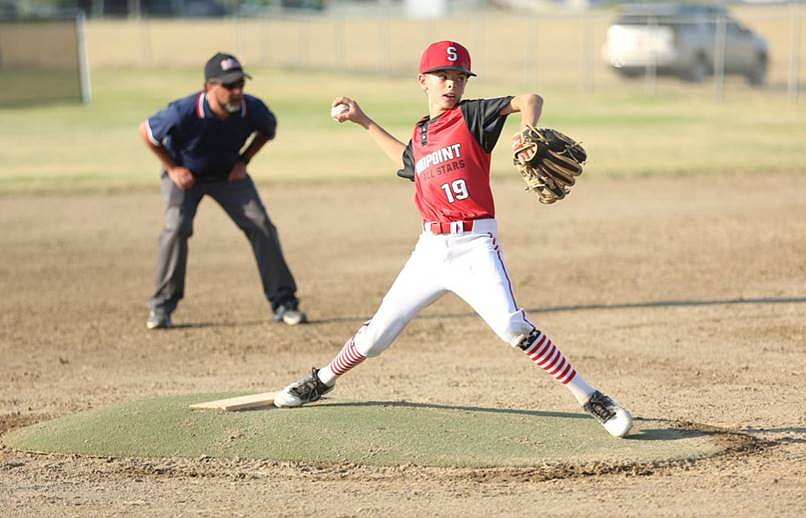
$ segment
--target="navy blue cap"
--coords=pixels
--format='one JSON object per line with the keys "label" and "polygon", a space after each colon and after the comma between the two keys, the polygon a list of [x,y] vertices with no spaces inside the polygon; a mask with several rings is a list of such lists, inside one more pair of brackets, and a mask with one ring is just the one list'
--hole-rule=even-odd
{"label": "navy blue cap", "polygon": [[234,55],[219,52],[209,59],[205,66],[205,81],[211,81],[223,83],[232,83],[245,77],[251,79],[250,75],[244,72],[241,64]]}

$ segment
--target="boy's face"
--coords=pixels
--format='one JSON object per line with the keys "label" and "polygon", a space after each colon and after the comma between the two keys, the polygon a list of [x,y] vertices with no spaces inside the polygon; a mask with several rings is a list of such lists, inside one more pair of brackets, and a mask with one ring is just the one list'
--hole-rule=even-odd
{"label": "boy's face", "polygon": [[444,111],[452,108],[459,104],[463,96],[468,80],[468,76],[462,72],[451,70],[441,70],[417,76],[421,87],[426,93],[428,97],[430,106]]}

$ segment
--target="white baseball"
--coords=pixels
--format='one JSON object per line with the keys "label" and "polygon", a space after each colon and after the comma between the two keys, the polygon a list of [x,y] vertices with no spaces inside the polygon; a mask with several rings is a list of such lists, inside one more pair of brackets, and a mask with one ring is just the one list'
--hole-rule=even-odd
{"label": "white baseball", "polygon": [[342,103],[336,105],[331,108],[331,118],[336,119],[339,115],[348,111],[349,111],[349,106],[346,104]]}

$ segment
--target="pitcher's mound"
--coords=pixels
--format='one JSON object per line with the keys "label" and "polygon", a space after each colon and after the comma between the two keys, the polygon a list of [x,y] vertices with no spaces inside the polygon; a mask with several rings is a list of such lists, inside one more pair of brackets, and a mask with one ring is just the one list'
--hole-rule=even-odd
{"label": "pitcher's mound", "polygon": [[329,399],[312,406],[295,409],[270,409],[236,412],[189,409],[189,404],[241,395],[236,393],[175,396],[144,400],[75,414],[11,431],[2,441],[11,448],[32,452],[75,454],[106,457],[234,457],[331,464],[345,463],[382,466],[410,465],[466,468],[542,466],[548,464],[642,464],[710,457],[737,445],[734,437],[710,430],[679,426],[666,421],[636,419],[632,432],[622,440],[610,437],[602,427],[586,414],[517,409],[473,407],[397,402],[360,402]]}

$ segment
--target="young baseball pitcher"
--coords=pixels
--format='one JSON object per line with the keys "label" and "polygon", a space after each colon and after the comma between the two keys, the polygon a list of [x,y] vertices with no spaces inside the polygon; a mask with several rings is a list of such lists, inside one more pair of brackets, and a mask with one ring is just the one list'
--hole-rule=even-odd
{"label": "young baseball pitcher", "polygon": [[415,202],[423,221],[421,234],[413,252],[372,318],[361,327],[329,364],[283,389],[273,401],[277,407],[296,407],[319,399],[334,388],[337,379],[369,357],[381,354],[417,314],[447,292],[455,293],[469,304],[503,341],[524,352],[531,360],[569,390],[581,405],[615,437],[622,437],[631,429],[632,417],[627,410],[589,384],[576,370],[548,336],[536,328],[516,302],[497,236],[494,202],[490,184],[491,154],[509,114],[520,112],[521,128],[534,127],[541,115],[542,98],[534,94],[475,100],[462,100],[471,72],[471,57],[465,47],[454,41],[439,41],[428,46],[421,58],[418,81],[427,98],[429,113],[418,121],[408,144],[404,144],[366,115],[355,100],[344,97],[334,99],[332,115],[339,123],[350,121],[366,129],[371,137],[400,168],[398,175],[414,181]]}

